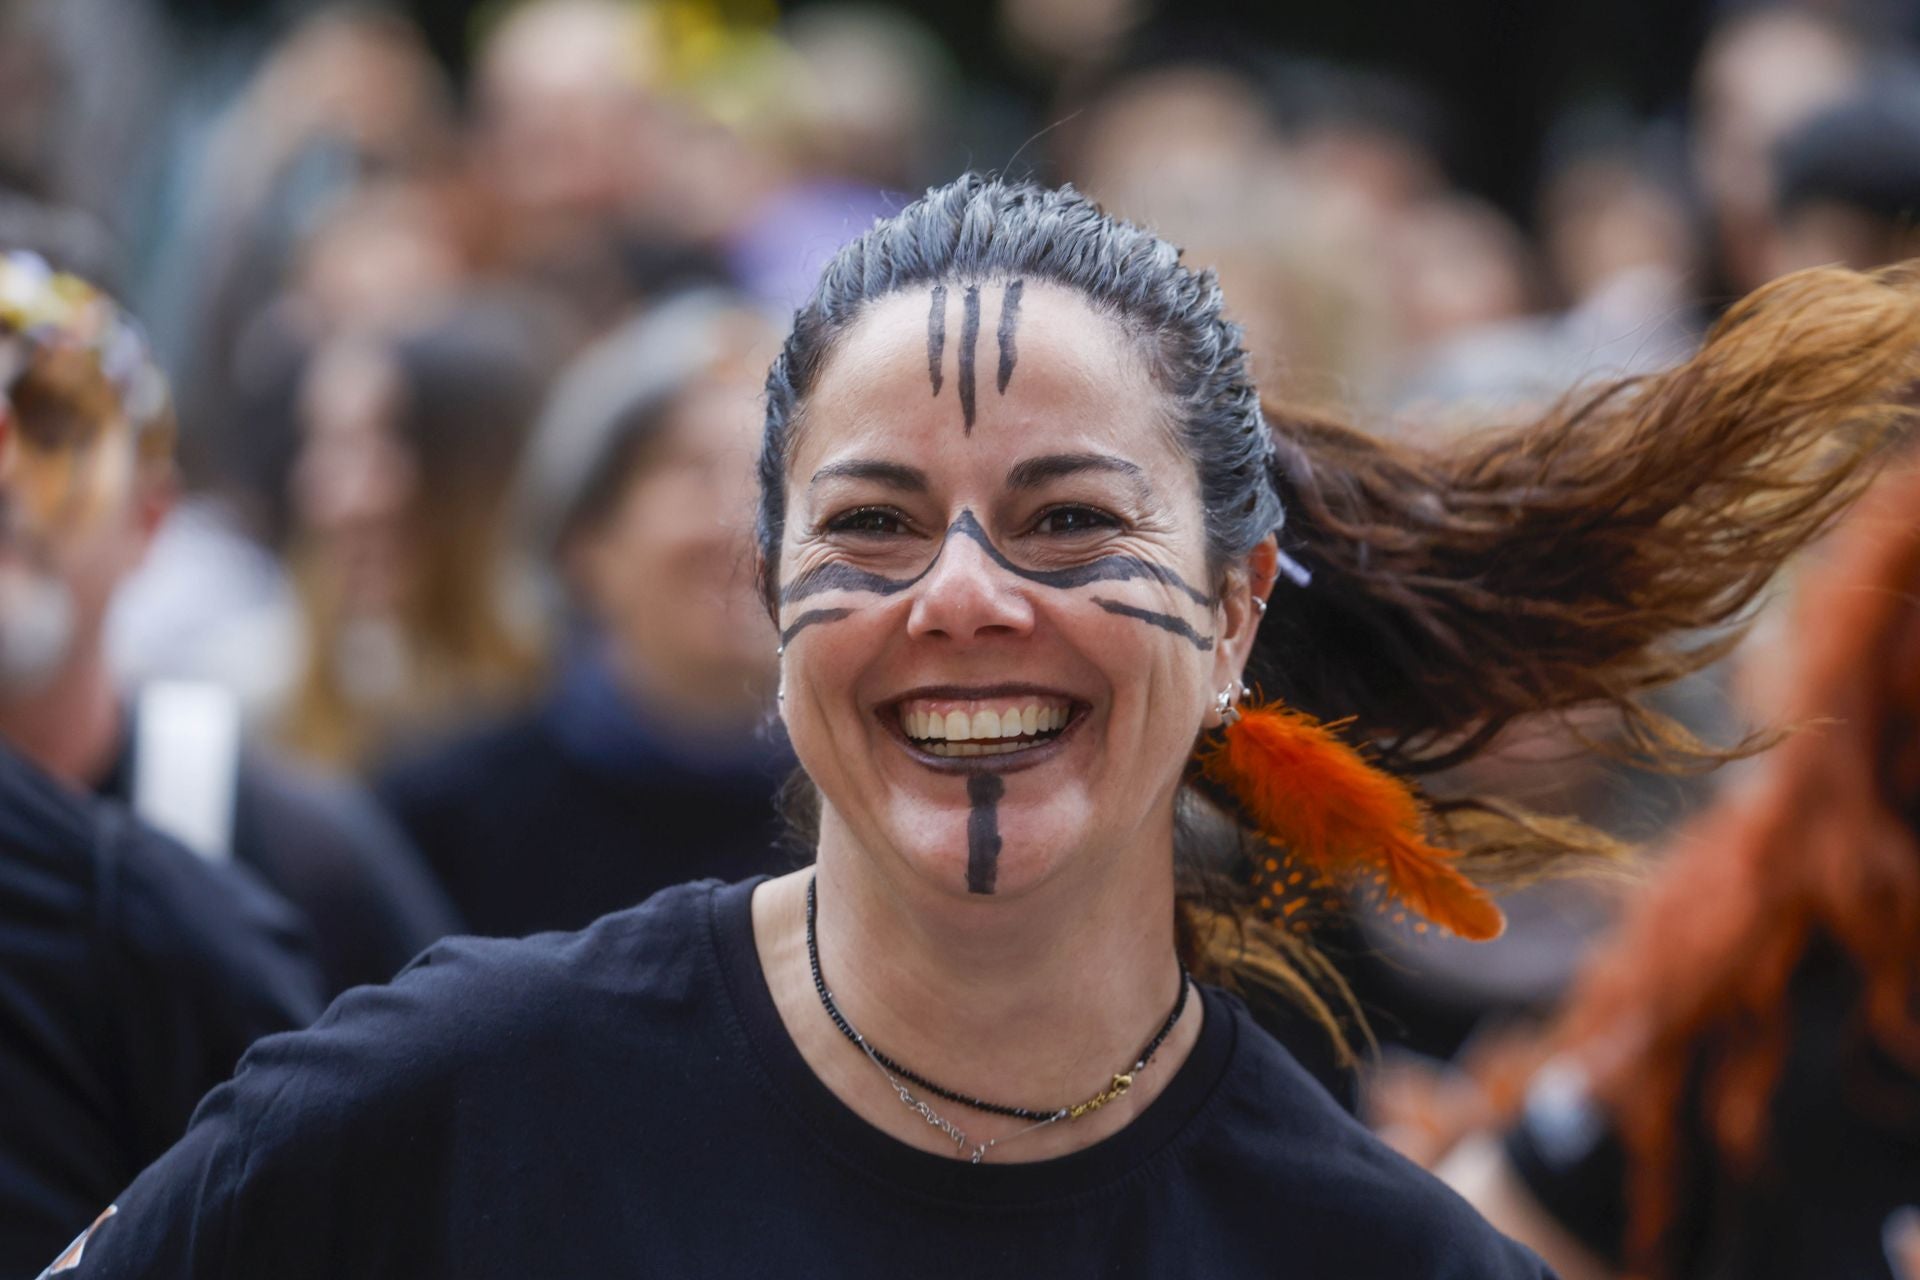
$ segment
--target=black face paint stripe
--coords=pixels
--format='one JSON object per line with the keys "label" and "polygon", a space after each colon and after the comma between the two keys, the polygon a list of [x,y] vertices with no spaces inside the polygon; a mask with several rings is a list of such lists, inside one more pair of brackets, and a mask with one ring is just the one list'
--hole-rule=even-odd
{"label": "black face paint stripe", "polygon": [[928,324],[928,358],[932,396],[937,397],[942,388],[945,332],[945,313],[947,293],[944,285],[934,285],[932,290]]}
{"label": "black face paint stripe", "polygon": [[808,611],[802,614],[790,625],[780,633],[780,642],[783,646],[791,642],[795,636],[808,627],[813,625],[838,621],[850,616],[855,611],[850,608],[829,608]]}
{"label": "black face paint stripe", "polygon": [[959,394],[966,433],[970,435],[975,421],[975,359],[980,319],[980,294],[979,285],[967,286],[964,296],[963,325],[958,358],[959,378]]}
{"label": "black face paint stripe", "polygon": [[1186,622],[1174,616],[1139,608],[1096,596],[1094,602],[1109,613],[1137,619],[1186,639],[1202,652],[1212,651],[1215,641],[1213,637],[1200,635]]}
{"label": "black face paint stripe", "polygon": [[1009,384],[1017,358],[1015,341],[1024,281],[1014,280],[1005,289],[997,332],[999,356],[997,387],[999,394],[1004,395]]}
{"label": "black face paint stripe", "polygon": [[1197,589],[1172,570],[1134,556],[1116,553],[1098,558],[1084,565],[1054,570],[1030,570],[1014,564],[995,545],[969,509],[963,511],[948,528],[938,551],[927,567],[908,579],[893,579],[842,563],[830,563],[802,573],[781,590],[781,604],[790,603],[827,590],[842,589],[889,595],[911,588],[931,572],[945,552],[947,542],[956,534],[973,539],[999,567],[1027,581],[1057,589],[1070,589],[1105,581],[1152,580],[1174,588],[1202,607],[1211,607],[1216,603],[1212,596]]}
{"label": "black face paint stripe", "polygon": [[997,806],[1005,791],[1004,781],[998,774],[975,773],[968,776],[967,791],[969,800],[967,886],[970,893],[993,894],[997,875],[997,860],[1003,844],[997,828]]}

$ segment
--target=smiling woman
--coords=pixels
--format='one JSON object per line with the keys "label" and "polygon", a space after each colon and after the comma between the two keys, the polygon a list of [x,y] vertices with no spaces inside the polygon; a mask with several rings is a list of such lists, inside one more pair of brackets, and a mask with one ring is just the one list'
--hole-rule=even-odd
{"label": "smiling woman", "polygon": [[[1710,656],[1673,638],[1736,615],[1778,565],[1850,500],[1920,373],[1920,313],[1905,275],[1810,274],[1744,304],[1682,370],[1559,408],[1538,423],[1443,457],[1391,452],[1349,427],[1262,409],[1216,283],[1147,231],[1110,219],[1077,194],[966,176],[882,222],[832,260],[769,375],[759,528],[764,597],[782,635],[780,710],[805,775],[812,866],[779,879],[674,889],[578,934],[436,947],[391,987],[350,994],[313,1033],[270,1041],[203,1107],[187,1140],[131,1188],[87,1247],[82,1274],[464,1275],[695,1274],[1535,1277],[1545,1268],[1352,1121],[1222,986],[1251,974],[1285,986],[1329,1018],[1298,908],[1345,887],[1478,937],[1500,923],[1481,887],[1603,844],[1528,815],[1423,803],[1418,771],[1474,752],[1511,718],[1600,702],[1625,713],[1651,747],[1687,747],[1638,707],[1637,696]],[[1224,850],[1187,847],[1203,771],[1233,813]],[[1291,707],[1240,706],[1257,644]],[[1339,733],[1306,713],[1358,717]]]}

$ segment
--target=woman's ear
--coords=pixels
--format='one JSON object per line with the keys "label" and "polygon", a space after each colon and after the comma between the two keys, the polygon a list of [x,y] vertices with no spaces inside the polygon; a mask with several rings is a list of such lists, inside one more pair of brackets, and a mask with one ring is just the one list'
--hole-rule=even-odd
{"label": "woman's ear", "polygon": [[1218,643],[1215,650],[1215,688],[1222,688],[1239,681],[1247,663],[1255,637],[1279,573],[1279,554],[1275,535],[1269,534],[1226,573],[1217,607],[1221,620]]}

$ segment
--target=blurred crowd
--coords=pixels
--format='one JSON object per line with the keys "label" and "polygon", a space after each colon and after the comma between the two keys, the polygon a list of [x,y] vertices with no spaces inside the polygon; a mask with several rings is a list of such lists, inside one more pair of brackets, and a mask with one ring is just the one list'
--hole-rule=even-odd
{"label": "blurred crowd", "polygon": [[[7,0],[0,11],[0,246],[101,285],[137,317],[172,404],[124,416],[160,424],[105,507],[53,537],[36,587],[0,582],[0,740],[73,788],[118,799],[210,860],[246,866],[303,914],[330,991],[387,977],[437,935],[575,928],[672,882],[779,868],[777,790],[792,764],[770,718],[776,638],[753,579],[751,514],[763,377],[791,312],[831,253],[881,215],[967,166],[1070,182],[1218,271],[1269,400],[1353,411],[1383,432],[1428,439],[1511,420],[1591,380],[1661,369],[1688,354],[1727,301],[1810,264],[1886,265],[1920,252],[1920,60],[1896,6],[1728,5],[1716,18],[1686,96],[1648,115],[1576,101],[1551,128],[1530,204],[1509,209],[1455,183],[1435,139],[1444,106],[1391,73],[1268,49],[1157,57],[1130,29],[1133,5],[1006,0],[985,21],[1050,87],[1040,105],[997,98],[907,11],[870,4],[728,5],[687,0],[527,0],[476,7],[458,80],[403,10],[375,3],[293,4],[210,39],[152,0]],[[1363,928],[1348,974],[1387,1049],[1367,1073],[1360,1107],[1405,1152],[1432,1165],[1518,1108],[1543,1053],[1536,1034],[1632,887],[1555,884],[1514,902],[1510,936],[1482,950]],[[1470,781],[1596,820],[1654,850],[1715,784],[1646,778],[1569,749],[1579,725],[1522,734]],[[1768,616],[1741,660],[1674,691],[1669,711],[1712,738],[1775,722],[1793,623]]]}

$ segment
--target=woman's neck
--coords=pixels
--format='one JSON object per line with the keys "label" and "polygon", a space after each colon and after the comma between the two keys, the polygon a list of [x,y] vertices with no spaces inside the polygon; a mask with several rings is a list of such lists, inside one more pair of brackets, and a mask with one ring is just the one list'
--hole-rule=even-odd
{"label": "woman's neck", "polygon": [[[833,1025],[813,987],[804,938],[807,880],[817,877],[817,946],[823,978],[841,1012],[870,1043],[909,1069],[952,1090],[997,1103],[1039,1109],[1080,1104],[1128,1069],[1164,1022],[1181,989],[1173,935],[1173,892],[1168,847],[1120,851],[1094,883],[1058,882],[1009,901],[967,900],[876,870],[881,864],[828,821],[816,867],[762,886],[752,905],[762,964],[786,1027],[817,1076],[869,1122],[923,1149],[964,1155],[949,1138],[904,1105],[878,1068]],[[1151,1061],[1121,1098],[1080,1119],[1049,1126],[991,1153],[996,1162],[1044,1159],[1086,1146],[1118,1130],[1156,1096],[1197,1039],[1201,1003],[1193,999]],[[976,1143],[1008,1137],[1026,1125],[913,1091]]]}

